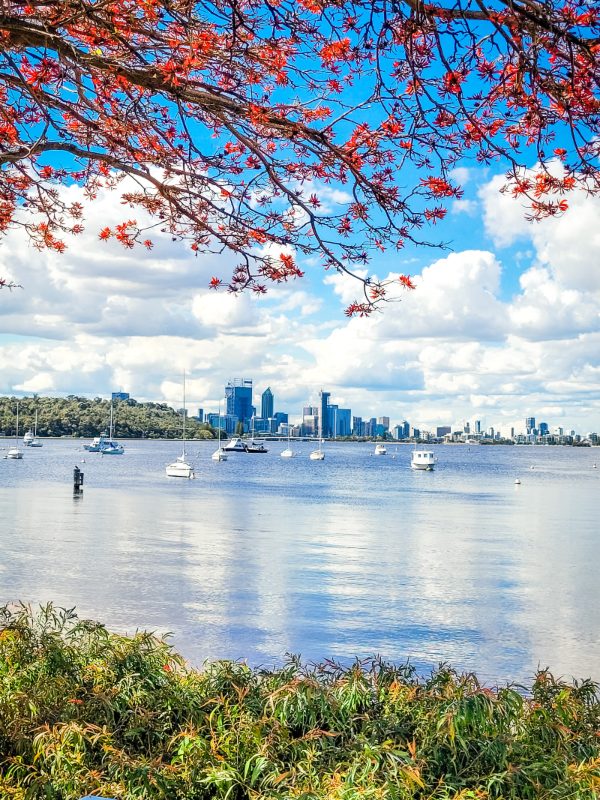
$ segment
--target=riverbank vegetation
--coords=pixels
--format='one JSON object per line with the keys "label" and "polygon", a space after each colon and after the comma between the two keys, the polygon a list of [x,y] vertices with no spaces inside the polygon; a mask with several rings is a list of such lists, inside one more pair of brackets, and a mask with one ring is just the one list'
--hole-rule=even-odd
{"label": "riverbank vegetation", "polygon": [[[71,395],[65,398],[53,397],[35,397],[28,398],[0,397],[0,432],[5,436],[14,436],[16,424],[16,406],[18,401],[21,433],[34,426],[36,410],[38,415],[37,430],[40,437],[55,437],[68,436],[89,438],[97,435],[103,430],[108,430],[111,401],[99,398],[93,399]],[[131,438],[176,439],[181,437],[182,423],[181,415],[166,403],[140,402],[130,399],[113,401],[115,429],[115,437],[124,439]],[[217,434],[211,427],[188,415],[186,430],[187,438],[215,438]]]}
{"label": "riverbank vegetation", "polygon": [[253,669],[242,663],[218,661],[193,670],[163,641],[146,632],[127,637],[111,633],[103,626],[49,606],[34,613],[24,606],[0,609],[0,798],[72,800],[91,793],[127,800],[142,798],[171,800],[293,798],[309,800],[423,799],[565,798],[594,800],[600,791],[600,704],[597,685],[588,680],[567,683],[542,670],[527,690],[513,685],[490,690],[472,674],[461,675],[442,665],[428,677],[419,679],[411,665],[395,666],[375,660],[344,667],[331,662],[308,668],[292,657],[278,669]]}

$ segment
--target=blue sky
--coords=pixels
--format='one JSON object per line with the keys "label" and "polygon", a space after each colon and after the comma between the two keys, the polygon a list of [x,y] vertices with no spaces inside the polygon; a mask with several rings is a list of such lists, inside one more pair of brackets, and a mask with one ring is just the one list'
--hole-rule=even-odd
{"label": "blue sky", "polygon": [[[253,378],[257,395],[269,384],[274,393],[276,409],[298,416],[303,405],[315,400],[321,386],[332,392],[331,401],[364,417],[387,415],[395,422],[405,419],[423,429],[477,418],[499,430],[523,429],[526,415],[582,433],[600,428],[600,201],[578,193],[570,198],[571,209],[561,219],[532,224],[525,221],[518,202],[499,192],[503,176],[493,168],[460,171],[466,192],[433,233],[452,244],[452,250],[419,249],[386,254],[372,265],[379,278],[402,273],[413,275],[418,288],[370,319],[346,319],[342,309],[361,294],[351,279],[323,272],[318,263],[304,262],[305,279],[271,289],[266,298],[213,292],[207,288],[211,275],[226,276],[234,261],[226,256],[192,256],[184,246],[157,235],[153,251],[125,251],[115,243],[98,241],[98,226],[121,221],[124,212],[116,197],[105,191],[87,211],[87,232],[70,242],[64,255],[35,251],[21,231],[10,232],[0,246],[0,273],[25,287],[0,296],[0,393],[12,395],[106,395],[115,390],[128,391],[137,399],[180,403],[182,369],[187,369],[189,406],[215,410],[229,378]],[[80,200],[81,190],[74,186],[61,190]]]}

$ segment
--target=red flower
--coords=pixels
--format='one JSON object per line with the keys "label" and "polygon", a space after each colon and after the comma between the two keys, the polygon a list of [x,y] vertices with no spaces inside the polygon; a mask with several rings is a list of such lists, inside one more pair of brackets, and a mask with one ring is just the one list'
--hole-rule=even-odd
{"label": "red flower", "polygon": [[412,281],[409,275],[399,275],[399,281],[401,285],[408,289],[415,289],[416,287]]}

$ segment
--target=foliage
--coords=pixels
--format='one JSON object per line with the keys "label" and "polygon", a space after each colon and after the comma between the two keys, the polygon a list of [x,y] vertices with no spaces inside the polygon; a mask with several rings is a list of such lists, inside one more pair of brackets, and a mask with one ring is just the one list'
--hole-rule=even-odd
{"label": "foliage", "polygon": [[[484,165],[496,160],[509,171],[506,189],[527,202],[531,218],[560,214],[568,207],[564,195],[577,186],[598,192],[600,15],[595,0],[462,0],[426,3],[416,0],[111,0],[1,0],[0,17],[0,231],[22,224],[39,247],[65,250],[64,232],[82,232],[84,208],[60,187],[76,182],[91,196],[122,181],[122,201],[133,210],[119,224],[99,229],[100,239],[151,248],[153,228],[188,243],[193,252],[231,250],[239,259],[228,289],[264,292],[266,284],[301,276],[295,254],[322,257],[323,266],[361,276],[365,297],[349,306],[348,314],[366,314],[385,297],[389,287],[358,272],[378,251],[423,242],[419,229],[445,218],[448,203],[462,196],[454,168],[465,159]],[[401,276],[396,286],[411,288],[410,276]],[[531,175],[522,168],[537,161],[539,165]]]}
{"label": "foliage", "polygon": [[395,666],[374,660],[345,667],[329,662],[308,668],[292,657],[278,670],[253,669],[242,663],[224,661],[207,664],[202,671],[191,670],[165,642],[141,631],[129,638],[109,632],[101,624],[79,620],[73,612],[48,606],[34,614],[25,606],[7,607],[0,612],[0,794],[3,798],[73,800],[89,792],[131,800],[140,798],[172,800],[256,800],[282,798],[342,800],[384,799],[475,800],[519,798],[595,800],[600,789],[600,704],[597,686],[590,681],[566,683],[541,670],[527,695],[513,685],[493,690],[482,686],[473,674],[460,675],[443,664],[428,678],[419,679],[410,665]]}
{"label": "foliage", "polygon": [[[38,412],[37,432],[39,436],[70,436],[90,438],[96,436],[103,430],[108,430],[110,415],[110,401],[98,398],[92,399],[70,395],[65,398],[37,397],[29,398],[0,397],[0,434],[14,437],[16,426],[16,406],[19,402],[19,423],[21,433],[34,425],[35,413]],[[166,404],[152,403],[139,403],[133,399],[113,402],[115,434],[116,438],[156,438],[179,439],[182,433],[182,419],[178,412]],[[216,432],[209,426],[189,417],[186,423],[186,438],[216,438]]]}

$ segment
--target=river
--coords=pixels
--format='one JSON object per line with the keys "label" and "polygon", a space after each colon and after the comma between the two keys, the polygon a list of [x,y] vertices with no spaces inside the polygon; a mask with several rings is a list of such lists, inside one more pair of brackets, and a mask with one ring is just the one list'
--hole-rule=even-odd
{"label": "river", "polygon": [[[56,603],[124,632],[146,629],[171,634],[172,645],[196,666],[215,658],[246,659],[250,664],[272,666],[293,652],[306,661],[377,656],[396,662],[411,661],[422,674],[441,661],[475,672],[487,683],[528,682],[538,667],[548,667],[557,675],[600,678],[600,608],[598,499],[600,484],[600,451],[596,448],[479,446],[433,446],[439,461],[433,473],[410,470],[410,446],[389,446],[387,456],[374,456],[372,443],[325,443],[325,461],[309,461],[310,443],[297,443],[298,458],[281,459],[286,443],[269,443],[267,455],[232,454],[225,463],[212,462],[213,442],[189,443],[197,479],[167,479],[163,468],[181,451],[178,442],[126,441],[124,456],[90,455],[74,440],[46,440],[41,449],[25,449],[23,461],[0,460],[0,602]],[[85,472],[84,494],[73,497],[72,472],[75,464]],[[1,457],[11,442],[0,440]]]}

